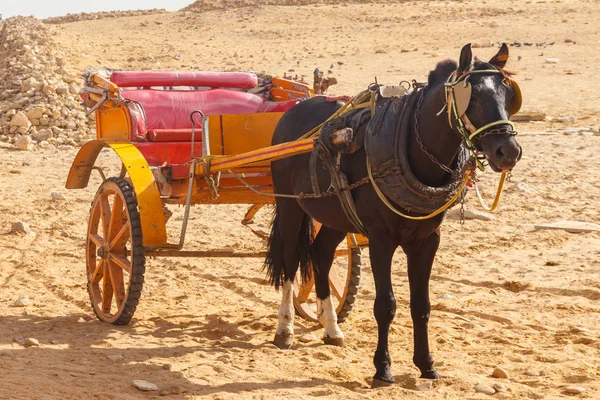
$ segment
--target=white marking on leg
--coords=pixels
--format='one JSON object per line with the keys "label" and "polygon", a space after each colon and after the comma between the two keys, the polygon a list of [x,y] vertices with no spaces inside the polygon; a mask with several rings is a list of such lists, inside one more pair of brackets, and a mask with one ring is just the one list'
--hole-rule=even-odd
{"label": "white marking on leg", "polygon": [[344,335],[338,325],[337,320],[337,315],[330,296],[324,300],[317,298],[317,311],[318,319],[321,324],[324,328],[324,337],[327,337],[335,339],[343,339]]}
{"label": "white marking on leg", "polygon": [[294,316],[295,314],[293,302],[293,287],[291,281],[286,280],[283,285],[282,290],[282,301],[279,309],[278,316],[278,325],[276,333],[278,335],[283,333],[293,335],[294,327]]}

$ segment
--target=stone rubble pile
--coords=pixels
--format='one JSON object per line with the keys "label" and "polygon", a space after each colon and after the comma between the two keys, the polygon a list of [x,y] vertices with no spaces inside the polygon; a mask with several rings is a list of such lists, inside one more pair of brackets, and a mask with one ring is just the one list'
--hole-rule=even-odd
{"label": "stone rubble pile", "polygon": [[64,16],[50,17],[43,20],[44,23],[53,24],[60,24],[80,21],[95,20],[126,17],[150,15],[165,13],[166,9],[156,9],[142,10],[118,11],[108,11],[88,13],[68,14]]}
{"label": "stone rubble pile", "polygon": [[12,143],[18,148],[24,150],[31,150],[37,147],[75,147],[95,134],[95,124],[85,113],[78,93],[83,79],[68,72],[65,67],[65,62],[59,46],[53,41],[51,29],[34,17],[14,17],[3,21],[0,26],[0,141]]}
{"label": "stone rubble pile", "polygon": [[[301,6],[317,4],[329,5],[332,4],[349,4],[356,3],[360,4],[369,3],[377,3],[382,1],[380,0],[197,0],[180,10],[181,11],[204,12],[218,10],[225,10],[238,8],[267,6],[271,5],[278,6]],[[398,2],[400,0],[392,0],[387,2],[390,3]]]}

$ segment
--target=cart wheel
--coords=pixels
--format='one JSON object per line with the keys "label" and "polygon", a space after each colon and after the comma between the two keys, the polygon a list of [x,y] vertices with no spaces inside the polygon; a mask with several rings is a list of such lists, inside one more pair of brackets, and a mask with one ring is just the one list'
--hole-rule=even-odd
{"label": "cart wheel", "polygon": [[125,325],[129,323],[136,309],[141,293],[144,280],[145,259],[138,205],[131,183],[122,178],[109,178],[102,183],[96,194],[91,206],[86,245],[86,258],[88,283],[87,287],[94,312],[99,320],[117,325]]}
{"label": "cart wheel", "polygon": [[[334,305],[337,301],[336,310],[339,323],[343,322],[350,314],[355,302],[359,286],[361,271],[361,252],[359,247],[355,245],[351,235],[349,234],[346,241],[347,245],[340,249],[336,250],[335,258],[329,274],[329,280],[331,291],[333,295]],[[294,281],[294,295],[293,299],[296,313],[306,320],[314,322],[318,322],[316,306],[316,295],[314,287],[314,279],[312,275],[308,282],[302,282],[299,271]],[[316,222],[315,227],[320,227]]]}

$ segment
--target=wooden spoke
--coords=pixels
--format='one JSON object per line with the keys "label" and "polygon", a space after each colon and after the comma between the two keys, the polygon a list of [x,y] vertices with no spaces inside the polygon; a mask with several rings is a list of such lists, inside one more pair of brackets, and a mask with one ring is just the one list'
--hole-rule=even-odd
{"label": "wooden spoke", "polygon": [[123,245],[129,238],[130,227],[129,222],[126,222],[114,236],[109,246],[109,251],[120,246],[118,245]]}
{"label": "wooden spoke", "polygon": [[304,303],[308,299],[313,287],[314,287],[314,278],[311,274],[310,280],[306,282],[302,282],[300,285],[300,278],[296,278],[298,279],[298,286],[299,284],[298,292],[296,297],[297,299],[300,303]]}
{"label": "wooden spoke", "polygon": [[90,240],[99,248],[103,247],[105,245],[104,238],[97,234],[91,233],[89,236]]}
{"label": "wooden spoke", "polygon": [[131,262],[123,255],[112,253],[110,255],[110,259],[115,266],[125,271],[129,274],[131,274]]}
{"label": "wooden spoke", "polygon": [[115,195],[110,217],[109,228],[109,236],[106,237],[108,242],[112,242],[115,237],[121,230],[124,223],[123,218],[124,214],[123,211],[123,202],[121,197],[116,194]]}
{"label": "wooden spoke", "polygon": [[111,213],[108,198],[108,193],[104,193],[99,197],[100,212],[103,234],[104,238],[109,238],[109,226]]}
{"label": "wooden spoke", "polygon": [[110,313],[111,309],[113,293],[113,288],[111,283],[110,274],[110,263],[103,263],[104,269],[103,267],[104,273],[104,278],[102,282],[102,311],[106,314]]}
{"label": "wooden spoke", "polygon": [[122,303],[125,298],[125,289],[123,275],[123,270],[119,267],[110,262],[110,272],[111,284],[113,288],[115,300],[118,308],[121,308]]}
{"label": "wooden spoke", "polygon": [[334,265],[332,265],[329,276],[329,279],[330,287],[335,297],[339,300],[341,300],[344,292],[345,287],[342,283],[340,279],[339,275]]}
{"label": "wooden spoke", "polygon": [[97,263],[96,267],[92,273],[90,277],[89,281],[95,284],[99,283],[102,278],[103,278],[104,274],[104,265],[105,261],[106,260],[102,259]]}

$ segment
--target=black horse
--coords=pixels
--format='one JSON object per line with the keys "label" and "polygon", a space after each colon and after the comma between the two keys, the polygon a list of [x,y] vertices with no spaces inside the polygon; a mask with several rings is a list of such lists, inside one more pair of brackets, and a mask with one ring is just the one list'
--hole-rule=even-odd
{"label": "black horse", "polygon": [[[461,51],[459,63],[449,60],[440,62],[430,74],[418,106],[408,110],[414,123],[408,124],[406,157],[415,177],[422,183],[431,187],[443,186],[451,177],[450,171],[466,141],[485,157],[495,172],[511,170],[520,158],[521,151],[508,120],[513,108],[520,105],[520,92],[511,85],[510,74],[504,70],[508,55],[508,48],[505,44],[489,62],[473,61],[470,45],[465,45]],[[374,357],[376,372],[373,379],[393,383],[388,345],[389,328],[397,309],[391,281],[391,263],[394,252],[399,245],[407,255],[411,313],[414,329],[414,362],[421,372],[421,378],[440,378],[434,367],[428,344],[428,322],[430,313],[429,282],[432,264],[440,242],[440,227],[444,213],[423,221],[411,220],[398,215],[382,202],[371,183],[352,189],[357,215],[368,233],[371,266],[376,288],[374,312],[378,327],[378,342]],[[265,265],[272,284],[284,289],[274,343],[281,348],[290,348],[293,341],[293,326],[292,283],[299,267],[303,275],[307,275],[310,261],[314,272],[319,320],[325,329],[324,343],[343,345],[343,337],[331,299],[328,277],[336,248],[348,232],[359,232],[342,211],[338,197],[298,199],[278,197]],[[327,102],[324,97],[316,97],[299,104],[284,114],[276,127],[272,143],[277,144],[295,140],[328,119],[342,104],[338,102]],[[272,176],[275,193],[288,195],[312,192],[309,163],[311,155],[299,155],[272,162]],[[448,82],[467,78],[471,86],[465,116],[439,111],[448,106]],[[341,156],[341,168],[351,184],[367,177],[366,152],[363,148],[355,152]],[[465,121],[472,129],[483,128],[470,142],[458,132]],[[328,188],[331,178],[326,169],[319,166],[317,173],[320,188]],[[312,241],[312,219],[322,222],[322,228]],[[382,124],[380,130],[399,125],[394,121]],[[494,125],[495,130],[485,128]]]}

